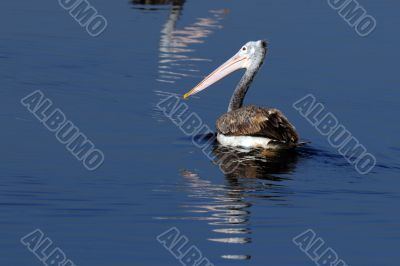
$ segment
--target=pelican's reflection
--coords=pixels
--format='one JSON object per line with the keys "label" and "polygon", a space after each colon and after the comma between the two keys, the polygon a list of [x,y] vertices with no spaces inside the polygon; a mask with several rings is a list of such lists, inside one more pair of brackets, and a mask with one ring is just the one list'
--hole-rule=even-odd
{"label": "pelican's reflection", "polygon": [[172,9],[168,19],[161,32],[160,46],[159,51],[158,82],[174,83],[178,80],[184,77],[200,77],[199,73],[198,63],[202,61],[211,61],[210,59],[198,57],[191,55],[194,51],[193,45],[196,44],[204,43],[204,39],[208,37],[215,29],[221,28],[220,21],[225,13],[225,10],[210,10],[208,15],[206,17],[196,18],[196,20],[193,24],[176,29],[176,23],[180,15],[181,9]]}
{"label": "pelican's reflection", "polygon": [[[185,77],[202,77],[199,73],[199,68],[198,63],[204,61],[211,61],[210,59],[198,57],[191,55],[194,51],[194,44],[199,44],[204,43],[205,39],[217,29],[222,28],[221,21],[228,11],[226,9],[216,10],[211,9],[204,17],[195,18],[192,24],[178,28],[177,25],[178,20],[182,13],[185,1],[171,0],[133,0],[132,2],[135,6],[139,6],[147,10],[156,9],[155,6],[160,5],[170,5],[170,12],[166,22],[162,27],[160,40],[159,55],[158,74],[157,81],[165,83],[173,83]],[[149,9],[147,6],[151,6]]]}
{"label": "pelican's reflection", "polygon": [[276,175],[291,173],[295,168],[298,158],[298,152],[294,150],[278,150],[280,151],[258,149],[250,150],[244,150],[222,146],[217,143],[214,144],[213,152],[220,167],[224,171],[227,178],[231,182],[237,182],[246,178],[254,178],[268,180],[280,181],[284,179]]}
{"label": "pelican's reflection", "polygon": [[[146,9],[146,6],[153,6],[170,5],[174,8],[181,9],[185,2],[185,0],[132,0],[131,3],[136,6],[139,6],[139,8],[144,9]],[[150,9],[152,8],[147,8]]]}
{"label": "pelican's reflection", "polygon": [[[249,244],[252,240],[251,236],[252,232],[250,220],[252,203],[255,199],[260,198],[276,201],[275,203],[284,204],[286,200],[285,196],[290,193],[285,189],[283,181],[289,179],[282,176],[294,171],[298,157],[296,152],[290,151],[276,153],[259,150],[255,150],[251,152],[228,148],[215,144],[213,150],[214,154],[220,163],[227,163],[231,171],[225,174],[225,184],[214,184],[206,177],[201,177],[195,173],[186,170],[181,173],[185,179],[188,193],[192,200],[183,206],[198,219],[199,215],[212,226],[211,237],[207,237],[210,241],[228,244]],[[244,260],[252,258],[250,254],[222,254],[222,258],[229,259]],[[232,158],[235,162],[236,166],[232,169],[232,164],[225,158]],[[224,165],[220,166],[223,170]]]}

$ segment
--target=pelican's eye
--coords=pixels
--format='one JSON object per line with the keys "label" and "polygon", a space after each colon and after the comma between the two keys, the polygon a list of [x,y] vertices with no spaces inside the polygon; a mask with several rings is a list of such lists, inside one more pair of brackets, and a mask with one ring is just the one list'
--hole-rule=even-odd
{"label": "pelican's eye", "polygon": [[248,49],[246,47],[242,47],[242,51],[246,51]]}

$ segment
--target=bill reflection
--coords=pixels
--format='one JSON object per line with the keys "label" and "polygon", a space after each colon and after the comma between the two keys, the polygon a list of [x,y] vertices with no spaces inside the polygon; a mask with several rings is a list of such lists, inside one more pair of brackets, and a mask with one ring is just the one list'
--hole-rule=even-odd
{"label": "bill reflection", "polygon": [[181,79],[187,77],[192,77],[201,78],[202,76],[199,72],[199,62],[210,62],[211,59],[200,57],[194,55],[196,45],[200,44],[204,44],[206,40],[211,34],[217,30],[222,29],[222,20],[229,11],[226,9],[209,9],[207,13],[201,17],[193,18],[193,23],[185,26],[177,27],[177,23],[182,14],[185,1],[149,0],[133,0],[132,2],[135,6],[135,8],[149,10],[158,10],[157,6],[169,5],[169,15],[160,33],[158,74],[157,81],[172,84]]}

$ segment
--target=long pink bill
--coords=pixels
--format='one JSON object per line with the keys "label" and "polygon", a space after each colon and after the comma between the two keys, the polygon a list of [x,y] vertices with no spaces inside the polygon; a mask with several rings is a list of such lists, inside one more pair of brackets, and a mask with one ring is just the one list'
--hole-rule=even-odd
{"label": "long pink bill", "polygon": [[191,90],[185,94],[184,94],[183,98],[185,99],[192,95],[193,95],[205,89],[211,85],[222,79],[233,72],[242,68],[244,68],[248,58],[247,57],[242,55],[236,54],[215,70],[197,85]]}

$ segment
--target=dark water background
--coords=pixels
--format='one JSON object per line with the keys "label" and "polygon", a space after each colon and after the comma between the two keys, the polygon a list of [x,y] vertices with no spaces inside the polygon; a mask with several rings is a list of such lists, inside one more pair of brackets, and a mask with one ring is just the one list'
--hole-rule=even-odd
{"label": "dark water background", "polygon": [[[399,14],[400,2],[393,0],[365,0],[359,1],[377,21],[377,28],[369,37],[361,38],[323,1],[229,1],[223,0],[181,1],[151,6],[122,1],[90,1],[109,22],[109,26],[101,36],[92,39],[54,0],[36,1],[2,0],[0,4],[0,148],[0,265],[42,265],[20,242],[20,238],[38,227],[78,265],[179,265],[178,261],[156,241],[156,236],[174,225],[216,265],[314,265],[292,242],[292,238],[310,227],[350,265],[398,265],[400,236],[399,123]],[[237,175],[225,175],[167,118],[154,107],[166,93],[184,93],[249,40],[266,39],[271,43],[269,55],[246,98],[247,103],[275,107],[283,111],[296,126],[302,138],[313,141],[296,156],[268,164],[249,160]],[[19,102],[21,98],[37,89],[42,90],[105,154],[105,163],[97,170],[89,173]],[[371,174],[359,175],[291,105],[308,93],[313,93],[379,161]],[[226,108],[232,89],[242,74],[238,73],[186,102],[210,127]],[[241,255],[242,260],[227,260],[223,255]]]}

